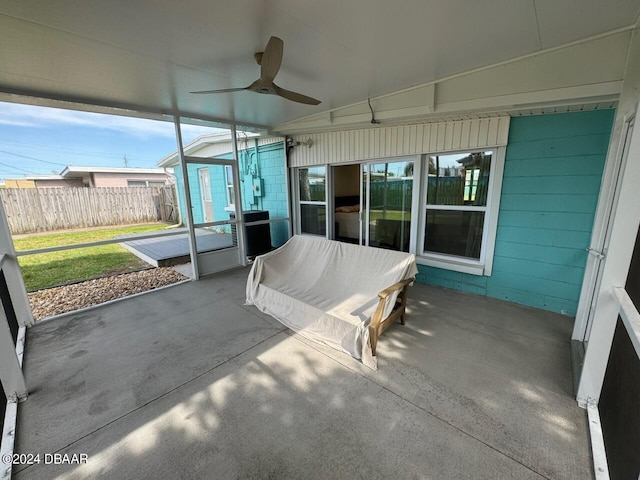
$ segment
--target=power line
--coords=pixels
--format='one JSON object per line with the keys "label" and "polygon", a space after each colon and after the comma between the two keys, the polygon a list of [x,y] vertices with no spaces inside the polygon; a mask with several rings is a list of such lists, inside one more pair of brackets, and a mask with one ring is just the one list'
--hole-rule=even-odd
{"label": "power line", "polygon": [[[4,139],[0,139],[0,143],[11,145],[26,145],[33,149],[44,149],[48,151],[62,152],[80,154],[85,156],[94,157],[121,158],[123,154],[119,153],[111,153],[92,151],[86,151],[86,150],[70,148],[56,145],[39,145],[31,143],[13,141],[9,141]],[[127,154],[129,158],[140,159],[144,158],[137,155],[133,155]]]}
{"label": "power line", "polygon": [[41,162],[54,165],[61,166],[66,166],[66,164],[64,164],[56,162],[47,161],[36,158],[15,153],[3,150],[0,150],[0,153],[4,153],[10,155],[22,158],[24,158]]}
{"label": "power line", "polygon": [[7,164],[0,162],[0,165],[2,165],[13,169],[22,171],[27,173],[34,174],[35,174],[35,172],[24,169]]}

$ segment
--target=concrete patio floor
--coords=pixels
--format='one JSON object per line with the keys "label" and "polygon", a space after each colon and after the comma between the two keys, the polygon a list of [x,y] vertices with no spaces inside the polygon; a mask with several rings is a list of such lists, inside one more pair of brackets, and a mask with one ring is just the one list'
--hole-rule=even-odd
{"label": "concrete patio floor", "polygon": [[86,465],[36,465],[14,467],[15,479],[145,479],[149,478],[276,479],[378,478],[455,479],[593,479],[586,414],[573,400],[570,349],[571,318],[499,301],[417,284],[410,289],[407,326],[395,325],[382,336],[378,345],[379,369],[374,372],[345,354],[305,341],[256,309],[243,304],[247,269],[240,269],[196,282],[191,282],[39,324],[28,331],[25,372],[31,396],[19,406],[16,453],[87,454]]}

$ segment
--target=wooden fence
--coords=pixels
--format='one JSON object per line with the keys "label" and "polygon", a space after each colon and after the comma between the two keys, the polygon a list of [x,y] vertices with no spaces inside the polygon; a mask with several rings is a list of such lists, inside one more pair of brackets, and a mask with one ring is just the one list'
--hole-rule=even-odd
{"label": "wooden fence", "polygon": [[172,223],[178,223],[178,211],[174,185],[162,187],[87,188],[43,188],[21,189],[0,189],[0,198],[3,203],[8,222],[12,233],[17,234],[76,228],[142,223],[161,221]]}

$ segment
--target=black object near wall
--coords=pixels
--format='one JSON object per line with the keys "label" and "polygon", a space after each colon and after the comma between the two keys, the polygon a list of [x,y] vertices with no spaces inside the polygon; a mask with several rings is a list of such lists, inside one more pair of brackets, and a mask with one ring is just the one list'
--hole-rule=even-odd
{"label": "black object near wall", "polygon": [[[245,237],[245,255],[248,257],[254,257],[268,252],[272,250],[270,225],[271,224],[249,225],[244,227]],[[269,211],[243,211],[243,220],[245,224],[248,223],[269,220]],[[232,225],[232,236],[233,244],[237,246],[237,232],[236,225]],[[230,218],[235,220],[235,214],[231,213]]]}

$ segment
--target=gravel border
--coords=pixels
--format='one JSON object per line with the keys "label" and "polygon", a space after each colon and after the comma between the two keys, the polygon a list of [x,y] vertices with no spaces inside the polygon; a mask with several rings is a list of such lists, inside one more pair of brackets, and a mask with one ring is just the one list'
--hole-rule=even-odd
{"label": "gravel border", "polygon": [[103,303],[108,301],[151,290],[183,281],[189,279],[170,267],[161,267],[106,277],[73,284],[50,288],[28,293],[34,319],[39,320],[56,315]]}

